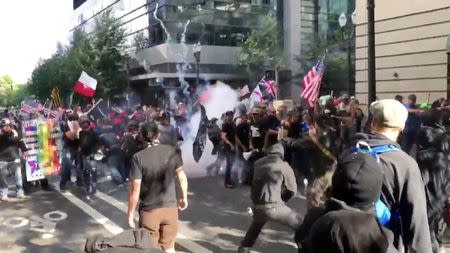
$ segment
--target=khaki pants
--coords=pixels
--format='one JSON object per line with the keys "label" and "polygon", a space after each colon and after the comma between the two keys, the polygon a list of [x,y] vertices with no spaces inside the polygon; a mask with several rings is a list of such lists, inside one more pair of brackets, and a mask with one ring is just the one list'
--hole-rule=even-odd
{"label": "khaki pants", "polygon": [[159,208],[147,211],[141,211],[140,213],[139,226],[146,229],[150,231],[151,239],[155,244],[160,246],[163,250],[174,249],[175,245],[175,240],[178,230],[178,207],[171,207],[169,208]]}

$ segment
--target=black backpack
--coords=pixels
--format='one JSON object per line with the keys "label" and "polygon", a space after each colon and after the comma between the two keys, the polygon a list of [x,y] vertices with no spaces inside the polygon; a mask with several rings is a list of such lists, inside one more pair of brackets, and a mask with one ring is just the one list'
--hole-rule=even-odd
{"label": "black backpack", "polygon": [[85,253],[153,253],[165,253],[155,245],[150,239],[150,231],[143,229],[134,229],[132,230],[127,230],[111,238],[106,238],[99,235],[91,237],[86,240],[85,249]]}

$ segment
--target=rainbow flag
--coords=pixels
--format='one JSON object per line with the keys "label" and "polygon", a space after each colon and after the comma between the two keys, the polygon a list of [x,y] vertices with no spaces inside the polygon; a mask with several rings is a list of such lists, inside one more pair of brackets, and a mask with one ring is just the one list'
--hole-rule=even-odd
{"label": "rainbow flag", "polygon": [[39,119],[24,122],[23,127],[23,134],[25,143],[29,149],[29,157],[26,163],[26,173],[28,182],[42,179],[49,175],[59,174],[61,165],[62,135],[56,120],[52,119]]}

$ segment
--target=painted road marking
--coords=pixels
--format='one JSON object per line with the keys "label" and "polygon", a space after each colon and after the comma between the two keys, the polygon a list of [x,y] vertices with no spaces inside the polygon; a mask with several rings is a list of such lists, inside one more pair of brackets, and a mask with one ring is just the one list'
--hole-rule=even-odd
{"label": "painted road marking", "polygon": [[65,192],[65,193],[58,191],[59,192],[67,199],[72,203],[82,210],[87,214],[93,218],[96,222],[104,226],[106,230],[108,230],[111,234],[116,235],[124,231],[122,228],[112,221],[97,211],[89,205],[69,192]]}
{"label": "painted road marking", "polygon": [[[213,252],[209,250],[194,242],[190,240],[184,235],[180,233],[178,233],[176,243],[188,250],[195,253],[211,253]],[[128,211],[128,205],[112,197],[97,190],[96,196],[106,202],[120,210],[125,213],[129,212]],[[138,216],[135,212],[135,220],[138,220]]]}

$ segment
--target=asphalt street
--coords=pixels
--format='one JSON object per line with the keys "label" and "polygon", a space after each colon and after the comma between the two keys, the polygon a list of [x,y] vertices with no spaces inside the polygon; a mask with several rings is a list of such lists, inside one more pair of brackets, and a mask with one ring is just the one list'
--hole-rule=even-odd
{"label": "asphalt street", "polygon": [[[83,252],[85,241],[87,237],[98,234],[109,236],[117,234],[126,229],[125,216],[127,205],[127,185],[117,186],[108,179],[106,170],[101,181],[98,186],[98,193],[88,199],[75,185],[66,193],[59,192],[56,186],[52,191],[39,190],[32,193],[24,200],[15,200],[5,203],[0,203],[0,253],[31,252],[35,253],[46,252],[52,253],[67,252]],[[224,253],[235,252],[251,221],[251,214],[247,211],[250,205],[249,188],[244,186],[233,189],[224,189],[222,177],[208,177],[203,169],[205,161],[195,164],[188,161],[185,165],[189,180],[189,208],[180,215],[181,224],[177,242],[177,251],[184,252],[207,253],[205,252]],[[293,232],[279,224],[267,223],[255,247],[258,252],[274,252],[293,253],[297,251],[293,241]],[[306,210],[306,204],[304,198],[299,195],[288,203],[293,208],[303,215]],[[57,182],[57,177],[51,181]]]}
{"label": "asphalt street", "polygon": [[[16,200],[13,195],[14,187],[11,183],[10,202],[0,202],[0,253],[34,252],[82,252],[86,238],[98,234],[105,236],[111,236],[117,234],[126,229],[125,216],[128,190],[126,185],[117,186],[106,177],[109,173],[105,171],[98,185],[98,193],[94,196],[87,198],[75,184],[65,193],[59,192],[57,185],[50,191],[36,189],[23,200]],[[240,187],[232,190],[223,188],[223,181],[221,177],[206,177],[206,173],[198,166],[190,165],[186,169],[189,179],[189,208],[180,215],[181,224],[176,248],[180,252],[193,252],[197,253],[210,252],[235,252],[251,220],[251,216],[247,210],[250,204],[248,187]],[[292,241],[293,233],[281,226],[268,223],[255,248],[263,252],[297,252]],[[298,210],[304,211],[304,201],[297,196],[290,204]],[[51,181],[56,183],[59,177],[54,177]]]}

